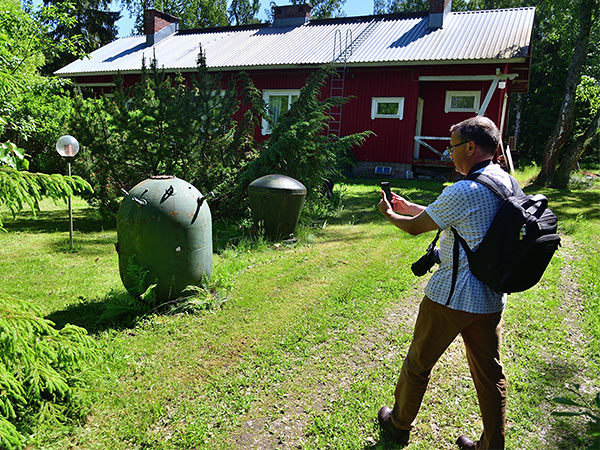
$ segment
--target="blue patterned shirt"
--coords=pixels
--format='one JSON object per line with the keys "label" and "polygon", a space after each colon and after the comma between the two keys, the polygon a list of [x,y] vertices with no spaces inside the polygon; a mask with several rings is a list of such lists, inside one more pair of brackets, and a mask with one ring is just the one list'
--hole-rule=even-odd
{"label": "blue patterned shirt", "polygon": [[[485,235],[499,207],[501,200],[486,187],[472,180],[461,180],[443,190],[440,196],[426,208],[426,212],[443,231],[439,243],[441,263],[430,279],[424,294],[435,302],[445,305],[450,292],[452,277],[454,236],[449,227],[453,227],[467,243],[470,249],[476,249]],[[481,314],[500,312],[504,309],[506,302],[506,294],[497,293],[475,277],[469,269],[467,255],[459,244],[459,259],[457,280],[454,292],[447,306],[452,309]],[[490,164],[478,171],[502,182],[511,192],[513,191],[509,175],[497,164]]]}

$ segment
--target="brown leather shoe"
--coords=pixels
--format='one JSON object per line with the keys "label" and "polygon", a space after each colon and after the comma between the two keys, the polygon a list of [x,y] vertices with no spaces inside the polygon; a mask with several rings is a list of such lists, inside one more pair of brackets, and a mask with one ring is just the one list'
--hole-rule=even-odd
{"label": "brown leather shoe", "polygon": [[392,410],[388,406],[384,406],[379,410],[378,417],[378,421],[380,426],[384,432],[385,436],[389,439],[403,446],[408,445],[410,432],[407,430],[402,430],[397,428],[393,423],[391,418]]}
{"label": "brown leather shoe", "polygon": [[464,435],[460,435],[457,440],[456,443],[461,450],[475,450],[476,448],[476,443],[471,439]]}

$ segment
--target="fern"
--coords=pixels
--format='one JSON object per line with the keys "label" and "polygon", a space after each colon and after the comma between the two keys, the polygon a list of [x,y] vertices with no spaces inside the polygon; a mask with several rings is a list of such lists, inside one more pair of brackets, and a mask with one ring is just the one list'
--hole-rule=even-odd
{"label": "fern", "polygon": [[74,393],[80,383],[79,375],[84,366],[95,360],[98,355],[97,346],[84,329],[69,324],[60,330],[55,329],[52,322],[43,318],[37,309],[23,301],[0,294],[0,393],[0,448],[21,449],[26,439],[20,433],[21,423],[27,418],[35,417],[37,421],[62,423],[68,420],[77,408],[78,397]]}

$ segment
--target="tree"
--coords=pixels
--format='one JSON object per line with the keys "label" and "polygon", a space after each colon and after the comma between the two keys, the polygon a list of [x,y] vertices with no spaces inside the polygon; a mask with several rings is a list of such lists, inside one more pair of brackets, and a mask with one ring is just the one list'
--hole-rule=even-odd
{"label": "tree", "polygon": [[218,195],[211,202],[211,207],[220,216],[238,210],[229,193],[238,185],[237,180],[249,160],[255,158],[253,130],[258,121],[250,112],[241,116],[237,92],[240,84],[246,100],[259,96],[248,84],[247,78],[231,79],[226,83],[217,75],[208,72],[202,50],[198,60],[198,70],[186,79],[180,74],[172,76],[159,69],[155,59],[148,68],[142,63],[141,81],[126,88],[120,82],[113,98],[78,98],[72,127],[80,137],[80,142],[89,150],[76,161],[77,170],[87,175],[95,189],[93,200],[101,205],[104,212],[116,214],[122,196],[121,189],[128,189],[152,175],[170,174],[186,180],[205,193],[213,190]]}
{"label": "tree", "polygon": [[[114,40],[117,35],[115,24],[120,17],[120,12],[109,11],[110,0],[81,0],[74,2],[67,0],[44,0],[45,7],[53,7],[75,19],[73,24],[66,24],[49,18],[47,25],[50,27],[49,36],[56,42],[66,39],[77,39],[80,46],[80,52],[89,53]],[[71,51],[64,50],[55,54],[47,55],[46,63],[43,69],[43,73],[50,74],[76,59],[78,55],[74,55]]]}
{"label": "tree", "polygon": [[257,17],[260,7],[260,1],[258,0],[236,0],[232,0],[228,10],[229,23],[232,25],[242,25],[258,23],[261,21]]}
{"label": "tree", "polygon": [[575,46],[565,85],[562,104],[554,130],[547,142],[544,150],[541,169],[536,181],[541,184],[547,183],[553,180],[559,151],[565,143],[572,129],[575,118],[575,92],[581,78],[581,74],[587,55],[587,50],[592,22],[592,16],[598,7],[597,0],[581,0],[578,32]]}
{"label": "tree", "polygon": [[412,12],[427,11],[429,7],[429,3],[428,0],[386,0],[374,0],[374,11],[379,14],[384,13]]}
{"label": "tree", "polygon": [[571,172],[575,170],[578,162],[584,153],[590,148],[600,132],[600,83],[592,77],[584,76],[577,89],[577,95],[578,103],[583,103],[585,106],[577,105],[581,108],[587,108],[592,116],[592,118],[584,133],[579,136],[564,152],[560,164],[553,177],[553,185],[560,187],[567,187]]}
{"label": "tree", "polygon": [[226,0],[192,0],[183,2],[176,0],[123,0],[123,4],[136,19],[135,24],[136,30],[142,35],[144,31],[144,11],[148,9],[155,9],[174,16],[180,19],[180,29],[203,28],[228,25],[227,7]]}
{"label": "tree", "polygon": [[[374,14],[412,12],[429,11],[429,0],[374,0]],[[452,4],[453,11],[476,10],[504,8],[525,6],[522,1],[518,0],[454,0]]]}
{"label": "tree", "polygon": [[373,14],[384,14],[387,12],[386,7],[386,1],[384,0],[374,0],[373,3]]}
{"label": "tree", "polygon": [[[22,151],[13,143],[0,143],[0,205],[6,206],[13,215],[22,210],[25,206],[29,206],[34,213],[39,209],[39,201],[44,197],[49,197],[55,200],[66,200],[75,193],[92,192],[92,187],[81,178],[77,176],[67,177],[56,174],[51,175],[40,173],[32,173],[27,171],[29,164]],[[0,219],[0,231],[3,223]]]}
{"label": "tree", "polygon": [[[342,17],[346,14],[343,11],[343,6],[347,0],[291,0],[292,4],[296,5],[299,4],[305,4],[309,3],[312,7],[311,12],[311,18],[318,19],[325,18]],[[272,20],[272,13],[267,11],[268,20]],[[275,6],[277,6],[275,2],[271,1],[270,3],[271,9]]]}
{"label": "tree", "polygon": [[45,7],[25,12],[17,0],[0,0],[0,142],[11,142],[23,149],[30,157],[33,170],[52,169],[52,158],[59,159],[53,148],[58,136],[66,132],[65,128],[71,109],[71,100],[67,91],[70,81],[42,76],[40,70],[44,65],[46,56],[67,52],[78,52],[80,48],[77,39],[66,38],[56,42],[49,35],[48,21],[68,28],[74,24],[74,19],[55,6]]}
{"label": "tree", "polygon": [[4,449],[21,449],[26,444],[26,436],[32,435],[30,426],[32,419],[36,422],[44,422],[53,427],[69,418],[81,418],[84,414],[82,396],[78,393],[84,387],[82,372],[84,368],[89,368],[99,355],[98,346],[84,329],[68,324],[62,330],[56,330],[53,323],[43,317],[40,311],[27,302],[0,293],[0,388],[2,392],[0,399],[0,447]]}

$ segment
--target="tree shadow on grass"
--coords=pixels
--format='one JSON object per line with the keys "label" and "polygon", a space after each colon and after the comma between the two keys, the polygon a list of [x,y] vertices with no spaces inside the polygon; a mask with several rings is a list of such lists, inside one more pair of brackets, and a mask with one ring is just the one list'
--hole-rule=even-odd
{"label": "tree shadow on grass", "polygon": [[[576,383],[581,375],[581,367],[573,362],[556,358],[547,362],[542,360],[536,365],[531,365],[530,370],[544,375],[544,383],[529,383],[528,389],[532,390],[532,396],[540,398],[555,397],[563,396],[567,393],[564,387],[566,383]],[[585,431],[585,425],[580,418],[561,418],[550,416],[545,441],[551,444],[553,449],[562,450],[572,450],[582,448],[586,440]],[[549,407],[552,411],[565,410],[561,406],[550,401]]]}
{"label": "tree shadow on grass", "polygon": [[[67,207],[64,211],[60,210],[46,211],[38,211],[34,216],[32,212],[21,212],[14,217],[6,217],[3,221],[3,227],[9,232],[21,231],[22,232],[38,233],[69,232],[69,217]],[[116,229],[116,220],[102,217],[96,208],[90,207],[86,208],[73,210],[73,222],[75,231],[84,233],[91,232],[98,232]]]}
{"label": "tree shadow on grass", "polygon": [[[377,210],[377,205],[380,200],[380,180],[370,179],[350,180],[344,184],[349,187],[343,194],[343,202],[344,208],[338,216],[330,220],[329,223],[334,224],[342,224],[351,223],[358,224],[378,222],[383,220],[381,213]],[[432,202],[440,194],[443,189],[443,183],[439,181],[421,180],[389,179],[390,184],[392,191],[406,198],[411,201],[422,205],[426,205]],[[352,189],[352,185],[361,185],[372,186],[372,190],[366,194],[363,192],[357,192]]]}
{"label": "tree shadow on grass", "polygon": [[70,324],[78,326],[87,330],[89,334],[97,334],[109,329],[116,329],[120,330],[132,328],[136,325],[136,320],[152,309],[152,305],[148,305],[147,309],[143,310],[139,309],[139,302],[123,289],[122,291],[111,291],[106,297],[99,299],[86,299],[82,297],[79,298],[79,303],[73,304],[62,310],[51,313],[45,318],[55,323],[57,329],[62,329],[66,324]]}
{"label": "tree shadow on grass", "polygon": [[559,189],[541,188],[534,186],[529,186],[524,189],[526,194],[534,194],[539,193],[545,195],[549,198],[549,205],[552,210],[560,219],[558,220],[575,219],[579,216],[584,216],[590,219],[594,219],[598,220],[600,217],[600,190],[596,189],[582,190],[572,191],[568,189]]}

